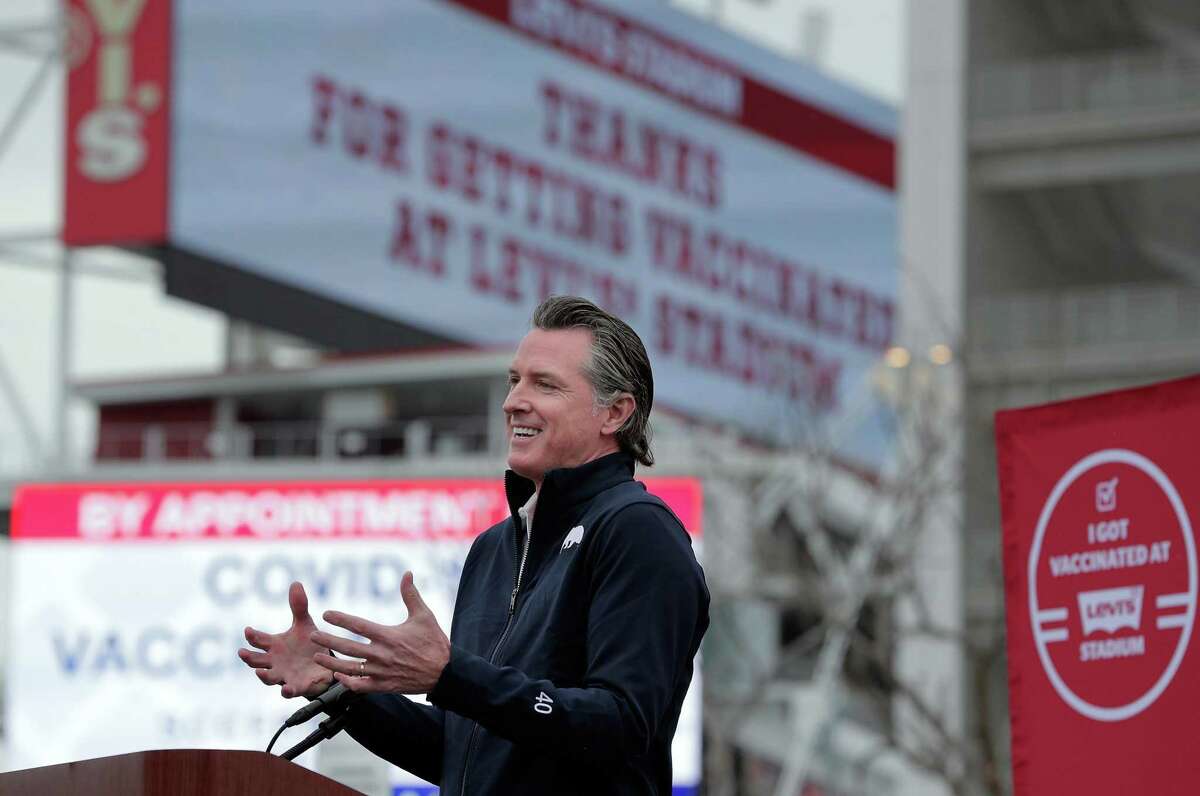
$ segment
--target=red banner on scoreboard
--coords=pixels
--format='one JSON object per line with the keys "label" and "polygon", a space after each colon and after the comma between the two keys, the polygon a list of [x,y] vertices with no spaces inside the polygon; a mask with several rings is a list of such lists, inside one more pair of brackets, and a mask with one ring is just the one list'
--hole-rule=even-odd
{"label": "red banner on scoreboard", "polygon": [[65,193],[63,241],[70,245],[152,243],[165,242],[167,231],[168,151],[169,129],[171,0],[64,0],[68,26],[68,62],[65,150]]}
{"label": "red banner on scoreboard", "polygon": [[734,65],[624,15],[585,0],[449,0],[582,61],[587,62],[686,105],[699,112],[734,123],[798,151],[804,152],[889,190],[896,189],[895,143],[888,137],[793,96],[751,76]]}
{"label": "red banner on scoreboard", "polygon": [[996,434],[1003,532],[1013,772],[1016,793],[1192,794],[1200,790],[1200,758],[1191,752],[1200,688],[1200,658],[1192,646],[1197,594],[1197,554],[1192,524],[1200,505],[1200,471],[1192,457],[1200,445],[1200,376],[1148,387],[996,414]]}

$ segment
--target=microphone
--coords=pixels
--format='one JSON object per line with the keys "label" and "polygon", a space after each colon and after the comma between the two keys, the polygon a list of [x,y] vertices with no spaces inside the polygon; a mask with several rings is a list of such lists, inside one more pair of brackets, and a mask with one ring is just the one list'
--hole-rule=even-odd
{"label": "microphone", "polygon": [[288,760],[293,760],[298,756],[322,741],[333,737],[341,730],[348,720],[351,710],[352,702],[347,702],[345,708],[340,713],[330,716],[320,723],[317,729],[313,730],[306,738],[279,756]]}
{"label": "microphone", "polygon": [[340,703],[349,703],[349,697],[355,696],[353,692],[340,682],[336,682],[303,707],[299,709],[286,720],[284,727],[293,727],[306,722],[323,711],[332,709]]}

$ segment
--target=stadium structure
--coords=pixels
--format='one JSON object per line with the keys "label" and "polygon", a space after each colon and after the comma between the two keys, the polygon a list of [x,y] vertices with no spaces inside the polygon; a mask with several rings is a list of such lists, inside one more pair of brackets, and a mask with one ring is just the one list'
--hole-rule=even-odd
{"label": "stadium structure", "polygon": [[[1008,761],[1003,658],[1003,624],[992,422],[994,410],[1166,378],[1195,370],[1198,240],[1192,203],[1200,86],[1200,17],[1182,1],[934,0],[908,3],[905,106],[898,125],[890,110],[790,60],[765,53],[695,17],[634,2],[421,2],[430,36],[517,53],[484,93],[540,116],[533,130],[449,111],[481,102],[458,65],[438,51],[414,54],[449,76],[445,96],[424,105],[413,82],[383,80],[369,20],[322,20],[329,41],[355,42],[364,68],[345,68],[337,53],[273,74],[237,38],[275,30],[269,12],[222,26],[237,4],[148,3],[132,32],[131,82],[98,76],[105,29],[83,3],[69,3],[71,126],[99,107],[116,127],[141,112],[150,147],[130,173],[148,177],[113,207],[160,210],[118,213],[116,232],[87,191],[121,186],[121,146],[97,161],[68,150],[66,242],[133,249],[169,293],[229,317],[222,372],[71,383],[71,397],[97,409],[85,462],[44,462],[0,472],[0,525],[14,529],[13,497],[30,488],[203,493],[388,484],[455,495],[503,470],[503,419],[499,411],[509,353],[539,292],[528,275],[515,302],[510,266],[627,309],[634,292],[638,330],[652,340],[664,318],[687,340],[740,321],[767,318],[759,336],[792,334],[792,357],[762,359],[762,386],[784,362],[802,409],[729,388],[682,345],[652,353],[663,379],[683,386],[654,415],[660,478],[683,480],[702,495],[703,555],[716,606],[702,662],[704,701],[682,733],[679,788],[759,794],[1006,792]],[[106,625],[145,605],[135,600],[100,618],[32,601],[20,533],[6,547],[6,764],[28,764],[41,739],[21,679],[22,622],[46,617],[75,634],[38,640],[69,693],[76,660],[109,678],[113,691],[154,679],[165,660],[199,668],[236,639],[177,631],[175,647],[146,632],[103,655]],[[799,324],[698,283],[680,259],[682,220],[717,227],[737,246],[755,243],[789,267],[762,266],[755,276],[823,284],[850,329],[855,307],[877,319],[846,335],[832,318]],[[594,201],[601,224],[538,223],[482,208],[467,174],[484,154]],[[547,120],[598,104],[621,116],[684,162],[678,180],[610,156]],[[189,702],[159,714],[154,746],[257,733],[269,712],[209,714]],[[425,792],[338,738],[309,763],[367,792]],[[113,542],[94,560],[65,551],[37,561],[108,593],[149,565]],[[240,564],[211,565],[216,594],[277,593],[273,547]],[[370,560],[340,548],[323,557],[297,558],[339,588],[371,589]],[[797,172],[769,195],[793,215],[779,223],[740,189],[775,158]],[[140,60],[141,37],[160,35],[168,5],[177,35],[171,71]],[[914,466],[875,434],[882,403],[903,445],[940,454]],[[642,60],[609,61],[616,18],[633,23]],[[814,413],[828,361],[844,362],[835,414]],[[812,150],[794,119],[857,142],[848,152]],[[167,605],[171,568],[144,589],[147,603]],[[916,592],[862,585],[900,580],[897,563],[907,561]],[[751,112],[765,89],[795,117]],[[77,758],[104,746],[96,738],[79,738],[60,752]],[[897,558],[887,542],[915,523],[912,548]],[[249,215],[244,202],[273,185],[271,208]],[[270,109],[252,90],[258,79],[288,101]],[[65,140],[105,146],[99,122]],[[451,568],[453,556],[413,551],[409,559]],[[474,283],[438,286],[439,273],[473,272]],[[431,151],[453,166],[441,177],[424,173]],[[635,257],[625,253],[622,201],[628,203]],[[716,20],[733,27],[739,3],[727,0]],[[75,248],[63,262],[87,268],[87,248]],[[855,232],[870,239],[858,251],[838,250]],[[169,102],[175,132],[152,120]],[[895,335],[879,333],[894,303]],[[402,274],[402,291],[378,274]],[[216,71],[203,54],[225,54]]]}
{"label": "stadium structure", "polygon": [[[961,464],[937,516],[944,517],[925,575],[953,626],[963,628],[985,654],[963,655],[961,646],[940,644],[948,678],[962,685],[949,696],[958,736],[976,740],[975,756],[991,770],[973,785],[983,792],[1007,792],[1009,775],[1006,683],[1002,652],[1004,612],[993,414],[996,410],[1073,397],[1193,373],[1197,365],[1196,281],[1200,247],[1194,200],[1200,124],[1200,18],[1194,5],[1173,1],[1072,3],[1065,0],[937,0],[909,3],[907,36],[909,65],[901,138],[901,255],[904,265],[899,342],[917,357],[937,343],[951,339],[959,356],[956,378],[940,386],[948,406],[946,421]],[[917,648],[911,666],[933,666],[939,642]]]}
{"label": "stadium structure", "polygon": [[[71,272],[90,270],[95,246],[126,249],[169,296],[213,310],[228,320],[220,371],[70,381],[67,400],[95,407],[95,431],[79,441],[83,462],[64,454],[3,475],[0,516],[8,530],[4,765],[22,767],[155,746],[262,746],[285,708],[233,659],[240,626],[282,622],[281,586],[299,577],[315,596],[380,616],[403,565],[421,571],[430,604],[447,617],[468,528],[491,515],[506,445],[502,402],[510,353],[541,296],[578,291],[626,317],[645,338],[657,371],[656,468],[643,474],[689,524],[716,597],[712,629],[675,744],[676,793],[711,787],[747,792],[902,793],[921,777],[897,754],[858,758],[888,738],[892,711],[880,661],[890,659],[891,601],[858,589],[837,610],[851,625],[832,631],[817,546],[847,553],[870,534],[863,507],[883,505],[890,433],[877,382],[896,316],[895,111],[815,71],[666,6],[627,2],[423,0],[408,7],[332,13],[324,6],[148,1],[125,14],[104,3],[67,3],[63,306],[70,306]],[[304,758],[308,764],[368,793],[430,793],[340,736]],[[134,692],[140,706],[119,729],[62,732],[37,719],[47,711],[100,715]],[[56,686],[26,687],[48,658]],[[845,643],[851,634],[877,642],[869,653]],[[490,52],[497,71],[480,73],[476,53]],[[411,46],[396,51],[394,31],[403,29]]]}

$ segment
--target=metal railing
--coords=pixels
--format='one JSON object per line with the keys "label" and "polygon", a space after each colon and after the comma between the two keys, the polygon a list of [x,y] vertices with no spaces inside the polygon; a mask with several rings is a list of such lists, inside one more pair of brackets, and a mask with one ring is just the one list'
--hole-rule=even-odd
{"label": "metal railing", "polygon": [[979,121],[1034,115],[1175,107],[1194,104],[1200,110],[1200,59],[1184,57],[1172,52],[1151,52],[1088,57],[1069,57],[988,64],[976,67],[973,72],[971,106],[973,117]]}
{"label": "metal railing", "polygon": [[1072,290],[995,296],[973,302],[971,312],[970,351],[981,353],[1005,353],[1026,350],[1200,341],[1200,288],[1132,286],[1085,288]]}
{"label": "metal railing", "polygon": [[433,418],[383,425],[333,425],[310,421],[237,423],[224,428],[202,423],[103,424],[97,431],[94,458],[97,463],[183,460],[322,459],[409,457],[488,452],[489,440],[486,418],[465,417],[461,418]]}

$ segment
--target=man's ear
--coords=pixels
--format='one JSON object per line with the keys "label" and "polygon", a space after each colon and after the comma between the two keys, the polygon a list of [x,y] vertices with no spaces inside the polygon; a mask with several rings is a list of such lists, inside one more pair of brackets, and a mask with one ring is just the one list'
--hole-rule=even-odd
{"label": "man's ear", "polygon": [[605,414],[604,422],[601,428],[601,433],[607,435],[615,435],[636,410],[636,400],[628,393],[622,393],[614,402],[603,410]]}

